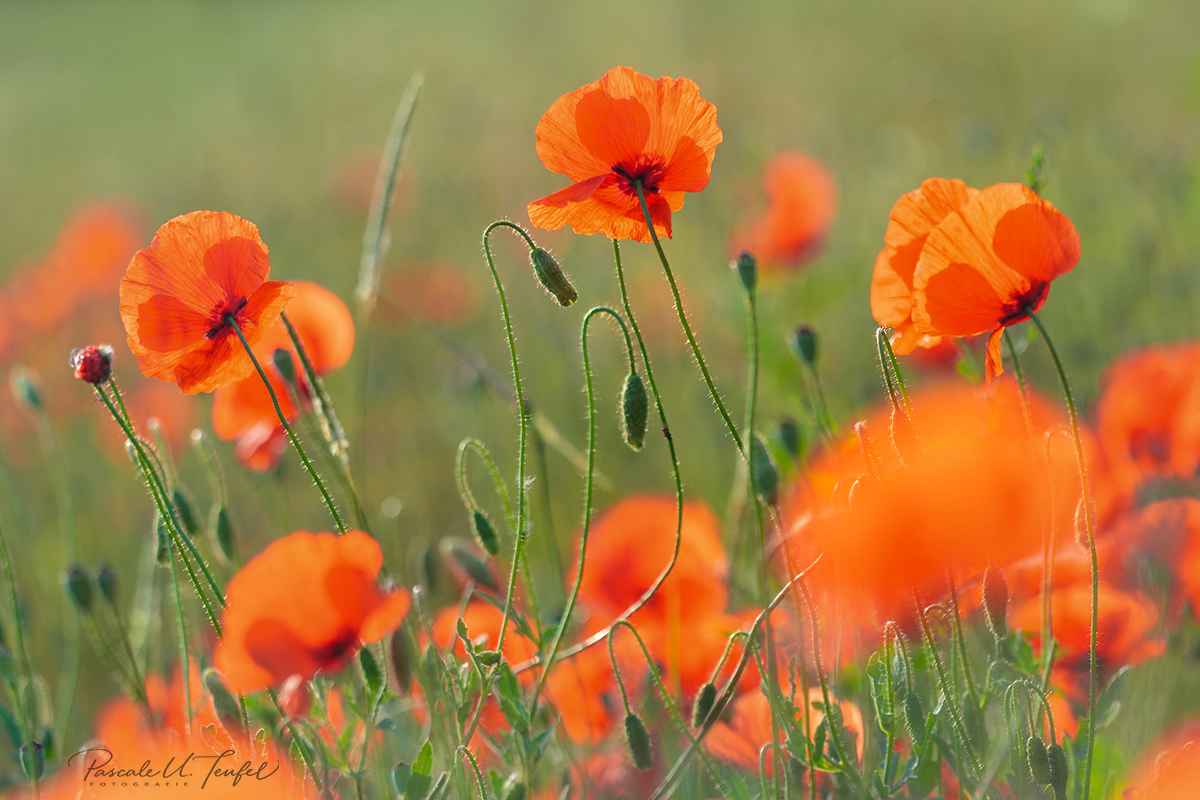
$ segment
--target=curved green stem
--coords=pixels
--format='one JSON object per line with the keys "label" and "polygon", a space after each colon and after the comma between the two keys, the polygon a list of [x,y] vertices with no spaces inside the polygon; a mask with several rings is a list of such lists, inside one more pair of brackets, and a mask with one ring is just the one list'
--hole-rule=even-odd
{"label": "curved green stem", "polygon": [[468,450],[474,450],[486,467],[492,480],[505,511],[505,522],[516,535],[516,521],[513,516],[508,493],[498,468],[482,441],[473,437],[469,437],[460,442],[456,457],[456,479],[460,495],[469,508],[478,508],[478,503],[466,477],[466,454]]}

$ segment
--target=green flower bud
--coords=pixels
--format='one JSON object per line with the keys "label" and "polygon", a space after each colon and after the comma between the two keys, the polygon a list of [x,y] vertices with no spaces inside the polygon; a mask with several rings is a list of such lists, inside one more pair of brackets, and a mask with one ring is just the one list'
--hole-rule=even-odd
{"label": "green flower bud", "polygon": [[472,522],[477,537],[484,550],[495,556],[500,550],[499,538],[489,519],[484,511],[477,508],[472,511]]}
{"label": "green flower bud", "polygon": [[807,326],[801,326],[795,329],[790,339],[790,343],[798,358],[810,368],[814,368],[818,354],[818,337],[816,331]]}
{"label": "green flower bud", "polygon": [[530,258],[536,277],[544,289],[563,307],[567,307],[575,303],[579,295],[570,280],[552,254],[543,248],[535,246],[530,252]]}
{"label": "green flower bud", "polygon": [[16,401],[34,412],[39,412],[43,409],[40,391],[37,385],[36,380],[31,372],[24,368],[20,367],[13,369],[10,375],[11,390]]}
{"label": "green flower bud", "polygon": [[485,561],[472,551],[472,546],[460,539],[453,537],[444,540],[441,544],[443,556],[462,569],[466,576],[480,586],[493,591],[499,591],[498,582]]}
{"label": "green flower bud", "polygon": [[281,377],[289,387],[294,385],[296,376],[294,361],[291,352],[285,348],[276,348],[272,354],[272,362]]}
{"label": "green flower bud", "polygon": [[61,579],[65,590],[73,603],[79,610],[86,613],[90,611],[94,595],[91,578],[79,565],[73,565],[64,572]]}
{"label": "green flower bud", "polygon": [[778,436],[785,450],[794,462],[799,462],[802,454],[803,443],[801,430],[793,419],[788,418],[780,421],[778,428]]}
{"label": "green flower bud", "polygon": [[213,705],[219,720],[224,728],[231,733],[240,733],[244,732],[240,710],[238,702],[225,685],[220,676],[214,669],[209,668],[204,671],[202,679],[213,701]]}
{"label": "green flower bud", "polygon": [[189,538],[193,539],[201,529],[192,505],[185,494],[181,489],[175,488],[172,493],[173,502],[176,508],[179,521]]}
{"label": "green flower bud", "polygon": [[224,506],[214,507],[213,516],[210,528],[217,547],[223,556],[230,562],[234,561],[236,556],[236,545],[234,531],[229,513]]}
{"label": "green flower bud", "polygon": [[751,482],[757,495],[769,505],[774,506],[778,500],[778,471],[773,458],[761,436],[755,432],[750,441],[750,462]]}
{"label": "green flower bud", "polygon": [[389,651],[392,668],[398,685],[402,693],[407,694],[411,691],[412,679],[412,653],[405,634],[399,630],[391,637]]}
{"label": "green flower bud", "polygon": [[983,598],[986,621],[996,638],[1003,639],[1007,634],[1007,622],[1006,617],[1009,594],[1004,572],[1001,568],[992,566],[985,571],[983,581]]}
{"label": "green flower bud", "polygon": [[154,526],[157,540],[156,561],[160,566],[165,566],[169,564],[172,556],[172,545],[168,528],[163,518],[156,513]]}
{"label": "green flower bud", "polygon": [[30,741],[21,746],[19,750],[19,760],[26,777],[32,780],[40,779],[44,773],[45,761],[44,745],[36,741]]}
{"label": "green flower bud", "polygon": [[654,757],[648,732],[644,724],[638,716],[631,711],[627,713],[624,723],[627,742],[634,762],[638,769],[645,771],[651,769],[654,763]]}
{"label": "green flower bud", "polygon": [[97,575],[97,582],[106,601],[111,605],[116,605],[118,598],[118,576],[115,568],[108,564],[103,564],[99,569]]}
{"label": "green flower bud", "polygon": [[648,398],[644,383],[638,373],[632,372],[626,376],[621,393],[619,423],[622,437],[628,446],[635,451],[640,451],[644,446],[647,429],[648,411]]}
{"label": "green flower bud", "polygon": [[1050,784],[1054,791],[1056,800],[1060,800],[1066,797],[1066,791],[1069,774],[1069,769],[1064,750],[1058,743],[1047,746],[1047,755],[1049,767]]}
{"label": "green flower bud", "polygon": [[717,693],[716,686],[710,681],[702,685],[696,696],[693,706],[692,726],[699,729],[707,720],[715,704]]}
{"label": "green flower bud", "polygon": [[924,741],[926,730],[926,713],[918,693],[910,689],[905,694],[903,699],[904,721],[914,744],[920,746]]}
{"label": "green flower bud", "polygon": [[1047,748],[1041,738],[1037,736],[1032,736],[1027,739],[1026,745],[1029,770],[1035,782],[1042,785],[1049,785],[1052,781],[1052,777]]}
{"label": "green flower bud", "polygon": [[383,682],[383,676],[377,661],[371,651],[368,647],[363,647],[359,652],[359,660],[368,689],[372,695],[377,694]]}
{"label": "green flower bud", "polygon": [[751,253],[743,251],[731,265],[738,274],[739,278],[744,289],[749,295],[755,291],[757,279],[757,262],[755,258]]}

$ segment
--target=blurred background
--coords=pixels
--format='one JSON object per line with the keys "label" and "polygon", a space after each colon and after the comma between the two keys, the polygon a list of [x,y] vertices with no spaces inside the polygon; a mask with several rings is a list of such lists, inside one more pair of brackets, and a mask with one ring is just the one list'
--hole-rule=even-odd
{"label": "blurred background", "polygon": [[[113,423],[66,367],[70,348],[99,340],[116,345],[115,370],[136,415],[159,417],[184,483],[206,509],[209,489],[186,434],[208,424],[211,401],[141,377],[121,331],[115,290],[128,258],[167,218],[196,209],[228,210],[256,222],[271,251],[272,277],[318,281],[352,305],[366,216],[383,142],[401,94],[414,72],[426,76],[390,227],[381,303],[351,362],[326,380],[349,431],[362,494],[393,569],[410,578],[422,548],[470,531],[454,485],[454,448],[469,435],[489,445],[510,482],[515,473],[515,419],[488,379],[387,298],[398,297],[508,387],[510,376],[502,326],[479,240],[484,226],[503,217],[527,226],[526,203],[567,185],[535,156],[534,128],[553,100],[622,63],[650,75],[689,76],[716,107],[724,135],[706,191],[688,196],[666,247],[718,385],[739,419],[745,391],[745,323],[737,280],[729,269],[731,229],[763,212],[762,171],[773,153],[803,150],[829,166],[837,185],[836,216],[823,246],[804,267],[763,277],[761,427],[768,433],[785,414],[805,422],[805,388],[785,336],[800,323],[820,332],[820,372],[833,414],[843,422],[881,395],[867,288],[893,201],[929,176],[957,177],[976,187],[1024,178],[1035,144],[1046,148],[1046,197],[1073,219],[1084,245],[1079,267],[1056,283],[1043,313],[1087,407],[1105,362],[1128,347],[1195,335],[1200,257],[1200,5],[1186,0],[974,3],[955,1],[712,3],[9,2],[0,10],[0,366],[34,371],[75,492],[83,563],[113,562],[132,587],[151,527],[151,501],[138,486]],[[579,289],[580,303],[562,310],[535,285],[523,248],[501,231],[492,242],[508,288],[530,397],[567,444],[533,442],[535,560],[553,597],[561,564],[570,563],[582,482],[567,454],[587,436],[577,331],[588,307],[618,302],[609,241],[564,230],[533,235],[558,255]],[[628,244],[622,250],[679,450],[687,492],[723,510],[734,479],[735,453],[679,334],[652,246]],[[0,397],[3,511],[33,623],[53,632],[63,612],[57,581],[59,515],[42,427],[5,392]],[[328,529],[327,514],[291,452],[272,474],[249,473],[219,441],[244,554],[291,529]],[[631,492],[672,488],[665,447],[656,435],[642,455],[621,445],[613,411],[624,370],[622,345],[599,325],[593,337],[600,416],[597,509]],[[73,280],[75,232],[98,215],[102,232],[101,281]],[[83,706],[72,728],[81,737],[94,706],[113,691],[104,674],[85,670]],[[1033,382],[1055,391],[1043,347],[1025,357]],[[476,492],[495,510],[483,472],[470,468]],[[36,638],[42,657],[58,646],[51,633]],[[456,595],[446,579],[437,601]]]}

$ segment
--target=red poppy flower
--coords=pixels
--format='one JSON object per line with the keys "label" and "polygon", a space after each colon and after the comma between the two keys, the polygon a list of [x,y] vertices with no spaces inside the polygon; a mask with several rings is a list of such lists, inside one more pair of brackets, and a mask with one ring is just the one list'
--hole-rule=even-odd
{"label": "red poppy flower", "polygon": [[1169,731],[1163,734],[1143,751],[1130,775],[1130,785],[1119,796],[1127,800],[1192,800],[1196,795],[1196,787],[1200,785],[1200,720],[1193,718],[1176,725]]}
{"label": "red poppy flower", "polygon": [[208,392],[250,375],[254,367],[227,318],[233,316],[251,348],[256,345],[296,291],[286,282],[266,280],[269,270],[268,250],[254,224],[226,212],[196,211],[170,220],[160,228],[150,246],[136,253],[120,285],[120,307],[129,345],[145,375],[177,384],[184,393]]}
{"label": "red poppy flower", "polygon": [[[212,420],[214,433],[224,440],[236,440],[235,453],[245,466],[260,472],[274,468],[287,446],[287,438],[266,388],[256,373],[213,392]],[[294,284],[295,298],[288,304],[288,316],[316,372],[325,375],[343,366],[352,354],[355,337],[353,318],[348,308],[336,295],[315,283],[299,281]],[[263,336],[254,349],[255,356],[264,367],[285,416],[291,421],[299,415],[292,401],[292,393],[274,368],[268,368],[275,349],[285,349],[291,353],[300,386],[301,398],[307,404],[309,393],[299,358],[283,323],[280,319]]]}
{"label": "red poppy flower", "polygon": [[1004,183],[987,187],[947,216],[928,235],[913,274],[913,323],[917,334],[964,336],[990,332],[985,370],[988,381],[1003,372],[1000,351],[1003,328],[1026,320],[1044,304],[1052,280],[1072,269],[1080,258],[1079,237],[1069,219],[1030,189],[1022,184]]}
{"label": "red poppy flower", "polygon": [[872,314],[880,326],[893,328],[892,346],[897,354],[906,354],[918,347],[934,347],[942,341],[940,336],[918,333],[913,326],[913,276],[928,236],[946,217],[963,206],[979,192],[956,179],[929,178],[917,189],[902,196],[892,208],[885,237],[885,247],[877,258],[873,272],[870,297]]}
{"label": "red poppy flower", "polygon": [[760,218],[735,230],[731,236],[730,255],[735,258],[741,251],[750,251],[756,258],[761,270],[795,269],[812,259],[823,247],[834,219],[837,202],[837,189],[834,175],[824,163],[802,152],[777,152],[769,161],[763,175],[763,186],[768,202],[767,210]]}
{"label": "red poppy flower", "polygon": [[278,685],[295,674],[307,679],[319,673],[336,672],[345,666],[365,643],[376,642],[400,625],[411,604],[407,589],[383,590],[375,582],[384,558],[377,542],[366,533],[352,530],[343,535],[298,531],[272,543],[238,572],[229,582],[222,622],[224,636],[214,653],[214,664],[232,692],[244,694]]}
{"label": "red poppy flower", "polygon": [[640,180],[657,235],[671,237],[671,213],[683,207],[685,192],[699,192],[708,184],[715,149],[722,140],[714,106],[700,96],[698,86],[688,79],[651,78],[626,67],[615,67],[595,82],[564,95],[552,104],[537,126],[537,153],[548,170],[568,176],[573,185],[529,204],[528,212],[533,225],[552,230],[569,224],[577,234],[601,233],[611,238],[648,242],[651,238],[634,184]]}

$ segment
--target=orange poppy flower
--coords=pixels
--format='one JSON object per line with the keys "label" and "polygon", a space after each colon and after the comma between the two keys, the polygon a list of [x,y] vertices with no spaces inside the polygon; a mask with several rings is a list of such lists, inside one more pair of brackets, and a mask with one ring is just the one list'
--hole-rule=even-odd
{"label": "orange poppy flower", "polygon": [[135,254],[120,285],[120,307],[128,343],[145,375],[177,384],[184,393],[208,392],[250,375],[254,367],[227,318],[233,316],[251,348],[258,343],[296,291],[286,282],[266,280],[269,270],[268,250],[254,224],[226,212],[197,211],[174,218],[159,228],[151,245]]}
{"label": "orange poppy flower", "polygon": [[232,692],[243,694],[278,685],[295,674],[307,679],[319,673],[335,672],[346,666],[363,644],[378,641],[400,625],[410,606],[410,594],[406,589],[382,590],[375,581],[384,559],[377,541],[361,531],[350,531],[343,535],[298,531],[272,543],[238,572],[229,582],[222,624],[224,635],[214,653],[214,664]]}
{"label": "orange poppy flower", "polygon": [[732,231],[730,253],[733,258],[743,251],[748,251],[756,257],[761,270],[797,268],[813,258],[823,247],[834,219],[837,202],[837,189],[834,175],[824,163],[803,153],[786,151],[773,154],[764,172],[763,186],[769,205],[761,218]]}
{"label": "orange poppy flower", "polygon": [[1192,482],[1200,465],[1200,341],[1186,341],[1143,348],[1123,354],[1107,366],[1102,377],[1102,392],[1098,402],[1096,416],[1098,432],[1115,479],[1125,499],[1132,502],[1140,490],[1153,484],[1173,481]]}
{"label": "orange poppy flower", "polygon": [[[545,697],[556,709],[564,731],[577,744],[596,744],[604,741],[624,718],[624,710],[606,642],[555,664],[546,684]],[[632,636],[626,630],[619,630],[613,648],[631,704],[636,704],[648,685],[645,660]]]}
{"label": "orange poppy flower", "polygon": [[885,248],[877,257],[872,278],[870,299],[872,314],[879,325],[893,328],[892,346],[897,354],[908,354],[918,347],[934,347],[943,340],[940,336],[917,333],[913,325],[913,276],[928,236],[946,217],[963,206],[979,193],[958,179],[929,178],[922,183],[921,187],[902,196],[892,208],[885,236]]}
{"label": "orange poppy flower", "polygon": [[[212,429],[223,440],[236,440],[235,453],[241,462],[252,470],[263,471],[273,469],[287,446],[286,432],[279,421],[269,394],[258,375],[253,374],[213,392]],[[288,316],[316,372],[325,375],[343,366],[352,354],[355,338],[353,319],[349,310],[338,296],[317,284],[298,280],[294,285],[295,297],[288,305]],[[302,400],[307,405],[309,391],[299,358],[283,323],[280,319],[266,331],[254,350],[255,356],[264,367],[285,416],[291,421],[300,416],[292,401],[292,393],[274,368],[268,368],[275,349],[286,349],[292,354]]]}
{"label": "orange poppy flower", "polygon": [[1130,775],[1129,786],[1119,796],[1126,800],[1192,800],[1196,795],[1196,787],[1200,785],[1200,721],[1194,718],[1175,726],[1144,749]]}
{"label": "orange poppy flower", "polygon": [[699,192],[708,184],[715,149],[722,140],[714,106],[702,98],[695,83],[685,78],[655,80],[626,67],[615,67],[595,82],[558,98],[543,116],[536,129],[538,155],[548,170],[568,176],[573,185],[528,204],[528,213],[534,226],[553,230],[569,224],[578,234],[602,233],[610,238],[648,242],[651,238],[634,184],[640,180],[657,235],[671,237],[671,213],[682,209],[685,192]]}
{"label": "orange poppy flower", "polygon": [[945,217],[928,235],[913,274],[913,325],[918,334],[966,336],[990,332],[985,370],[988,381],[1002,373],[1001,336],[1003,328],[1026,320],[1044,304],[1051,282],[1074,267],[1080,256],[1079,237],[1069,219],[1025,185],[1004,183],[987,187]]}

